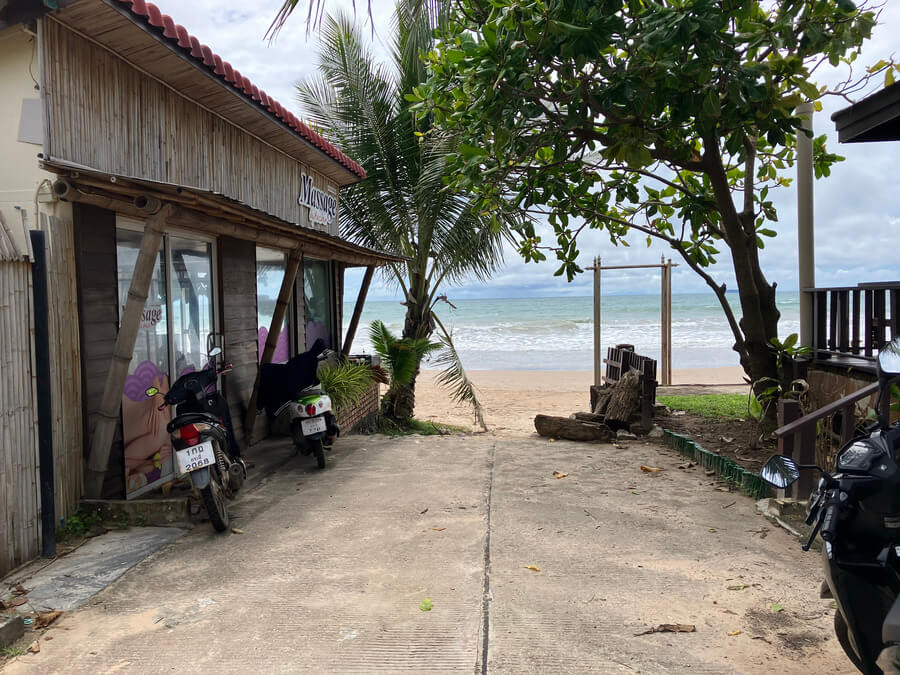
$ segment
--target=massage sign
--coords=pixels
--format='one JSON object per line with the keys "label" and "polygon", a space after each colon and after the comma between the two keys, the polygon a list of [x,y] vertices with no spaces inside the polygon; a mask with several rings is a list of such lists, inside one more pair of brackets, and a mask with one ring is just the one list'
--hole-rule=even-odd
{"label": "massage sign", "polygon": [[314,186],[313,177],[305,173],[301,173],[301,183],[298,203],[309,208],[309,219],[310,223],[326,225],[333,221],[336,216],[338,204],[337,197]]}

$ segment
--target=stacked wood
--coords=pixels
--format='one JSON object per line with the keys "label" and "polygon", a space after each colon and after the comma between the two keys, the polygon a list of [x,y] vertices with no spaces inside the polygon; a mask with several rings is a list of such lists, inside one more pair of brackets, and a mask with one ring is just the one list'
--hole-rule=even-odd
{"label": "stacked wood", "polygon": [[601,416],[605,414],[614,388],[606,388],[598,391],[596,402],[594,406],[593,413]]}
{"label": "stacked wood", "polygon": [[535,428],[541,436],[580,441],[594,441],[609,442],[613,437],[613,433],[607,425],[590,422],[585,422],[568,418],[543,415],[536,415],[535,420]]}
{"label": "stacked wood", "polygon": [[611,428],[628,428],[632,417],[639,409],[640,392],[639,387],[639,373],[635,370],[629,370],[610,391],[609,401],[605,413],[605,422]]}

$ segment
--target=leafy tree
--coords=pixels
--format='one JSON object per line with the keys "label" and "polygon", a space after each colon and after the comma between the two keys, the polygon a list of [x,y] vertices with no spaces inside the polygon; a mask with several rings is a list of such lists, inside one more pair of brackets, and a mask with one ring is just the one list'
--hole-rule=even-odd
{"label": "leafy tree", "polygon": [[[528,262],[541,260],[552,250],[569,280],[582,271],[576,263],[578,234],[586,227],[605,230],[613,244],[626,244],[629,232],[668,243],[717,295],[731,328],[742,367],[754,382],[779,377],[772,341],[777,335],[776,285],[768,281],[760,266],[759,251],[775,233],[769,223],[778,219],[769,191],[791,183],[786,171],[793,163],[801,123],[796,106],[829,93],[812,80],[817,67],[852,62],[876,21],[872,12],[856,8],[849,0],[514,0],[458,0],[456,13],[427,57],[432,72],[427,86],[416,88],[413,99],[422,115],[433,115],[437,127],[461,134],[464,141],[448,159],[453,188],[477,196],[485,214],[510,205],[527,214],[547,213],[557,241],[545,246],[527,219],[520,230],[520,252]],[[736,319],[726,298],[726,289],[707,270],[716,261],[730,259],[736,279],[742,316]],[[813,139],[816,177],[829,175],[830,166],[841,158],[826,151],[824,136]],[[871,75],[838,86],[839,93],[851,92]]]}
{"label": "leafy tree", "polygon": [[[406,98],[426,80],[425,66],[418,55],[432,46],[432,29],[441,13],[435,14],[433,4],[422,0],[402,0],[397,5],[393,61],[389,66],[376,63],[353,23],[346,17],[324,19],[317,77],[298,86],[299,98],[312,122],[367,170],[368,179],[341,192],[340,222],[342,234],[355,242],[407,257],[407,262],[387,266],[388,273],[402,291],[407,312],[401,338],[429,342],[436,330],[448,354],[441,360],[446,369],[444,382],[451,386],[456,400],[473,403],[479,424],[484,425],[475,390],[462,368],[450,335],[434,311],[436,303],[447,300],[440,288],[467,278],[487,279],[502,263],[502,244],[518,221],[502,214],[489,217],[476,210],[469,195],[444,190],[445,156],[458,150],[456,135],[433,130],[429,115],[413,116]],[[397,419],[411,418],[415,403],[415,382],[422,354],[416,357],[410,382],[390,387],[388,408]]]}

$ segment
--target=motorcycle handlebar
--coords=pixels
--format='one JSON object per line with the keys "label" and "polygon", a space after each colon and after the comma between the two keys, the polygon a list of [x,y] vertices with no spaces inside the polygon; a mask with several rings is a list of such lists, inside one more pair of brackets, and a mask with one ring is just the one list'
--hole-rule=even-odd
{"label": "motorcycle handlebar", "polygon": [[821,533],[822,539],[826,542],[833,542],[836,535],[839,507],[837,503],[832,502],[827,505],[824,513],[822,522]]}

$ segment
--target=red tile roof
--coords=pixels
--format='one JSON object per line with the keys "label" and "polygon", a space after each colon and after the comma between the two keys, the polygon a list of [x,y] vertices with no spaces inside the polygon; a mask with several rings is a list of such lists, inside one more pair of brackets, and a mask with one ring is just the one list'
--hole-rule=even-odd
{"label": "red tile roof", "polygon": [[175,23],[170,16],[162,14],[157,6],[144,0],[117,0],[129,9],[135,21],[140,21],[160,31],[163,36],[223,80],[225,85],[233,87],[250,99],[261,108],[269,112],[308,142],[361,178],[366,178],[366,172],[361,166],[320,135],[312,130],[283,106],[260,89],[227,62],[192,35],[182,26]]}

